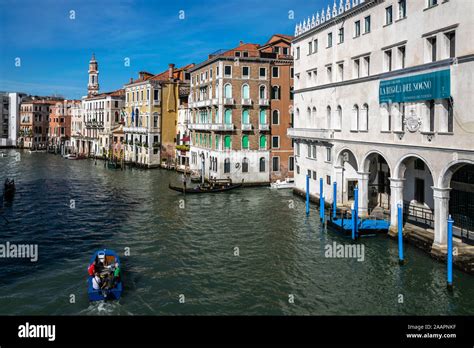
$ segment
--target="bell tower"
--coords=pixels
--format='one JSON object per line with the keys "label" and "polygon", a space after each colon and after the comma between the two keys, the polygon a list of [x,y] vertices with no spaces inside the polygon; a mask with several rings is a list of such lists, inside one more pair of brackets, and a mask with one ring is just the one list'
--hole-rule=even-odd
{"label": "bell tower", "polygon": [[97,95],[99,90],[98,75],[99,73],[98,68],[98,64],[93,53],[91,59],[89,63],[89,68],[88,72],[89,76],[88,89],[88,97],[92,96]]}

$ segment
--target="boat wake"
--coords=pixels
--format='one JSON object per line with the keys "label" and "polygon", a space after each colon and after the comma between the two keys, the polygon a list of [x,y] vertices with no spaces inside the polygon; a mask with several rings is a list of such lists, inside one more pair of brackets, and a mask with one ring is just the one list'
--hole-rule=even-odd
{"label": "boat wake", "polygon": [[128,311],[117,301],[97,301],[89,303],[89,306],[78,313],[80,315],[133,315],[133,313]]}

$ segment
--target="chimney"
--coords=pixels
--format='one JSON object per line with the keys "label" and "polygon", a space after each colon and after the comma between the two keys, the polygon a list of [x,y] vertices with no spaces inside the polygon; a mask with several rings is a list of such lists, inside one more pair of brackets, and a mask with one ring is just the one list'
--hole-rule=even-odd
{"label": "chimney", "polygon": [[169,79],[172,80],[173,80],[173,76],[175,64],[170,63],[169,66]]}
{"label": "chimney", "polygon": [[239,44],[240,46],[244,44],[245,43],[241,40],[240,39]]}
{"label": "chimney", "polygon": [[130,84],[133,83],[133,78],[131,76],[130,80],[129,84],[130,82]]}

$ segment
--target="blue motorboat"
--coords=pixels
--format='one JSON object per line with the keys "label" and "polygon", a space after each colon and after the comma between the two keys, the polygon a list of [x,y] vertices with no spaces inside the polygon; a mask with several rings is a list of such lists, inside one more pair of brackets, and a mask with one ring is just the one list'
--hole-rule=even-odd
{"label": "blue motorboat", "polygon": [[[122,269],[120,259],[118,255],[115,251],[108,249],[103,249],[95,252],[90,261],[88,270],[89,274],[88,281],[88,296],[90,301],[119,300],[121,296],[123,289],[121,270]],[[94,273],[98,273],[100,280],[100,289],[94,289],[93,284]],[[117,264],[120,271],[119,277],[114,277],[114,273],[117,267]]]}

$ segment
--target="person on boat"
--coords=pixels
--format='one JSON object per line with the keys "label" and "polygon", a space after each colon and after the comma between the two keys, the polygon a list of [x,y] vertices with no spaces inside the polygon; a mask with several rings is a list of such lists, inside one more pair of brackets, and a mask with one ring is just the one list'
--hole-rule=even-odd
{"label": "person on boat", "polygon": [[114,272],[113,274],[112,287],[115,288],[117,284],[120,280],[120,272],[121,272],[119,264],[116,261],[115,266]]}
{"label": "person on boat", "polygon": [[186,183],[187,181],[185,173],[183,173],[182,176],[182,181],[184,189],[185,191],[186,189]]}
{"label": "person on boat", "polygon": [[88,273],[90,276],[94,276],[95,272],[96,274],[95,269],[95,267],[96,261],[95,261],[89,265],[88,269]]}
{"label": "person on boat", "polygon": [[98,272],[97,271],[92,279],[92,286],[94,290],[100,290],[102,286],[102,282],[101,280]]}
{"label": "person on boat", "polygon": [[95,264],[95,270],[100,273],[102,273],[105,267],[105,254],[100,254],[96,257]]}

